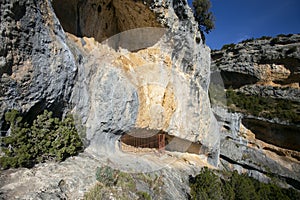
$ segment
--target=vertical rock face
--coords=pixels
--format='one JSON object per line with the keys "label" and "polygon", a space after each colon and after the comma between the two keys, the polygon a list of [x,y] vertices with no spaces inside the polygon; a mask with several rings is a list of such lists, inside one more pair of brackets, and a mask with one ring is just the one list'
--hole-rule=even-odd
{"label": "vertical rock face", "polygon": [[[221,71],[226,85],[232,85],[232,81],[237,85],[232,87],[237,88],[252,84],[269,85],[286,86],[298,86],[300,78],[299,74],[300,66],[300,51],[299,47],[300,41],[300,34],[292,34],[287,36],[281,35],[273,38],[269,37],[263,37],[259,39],[246,41],[232,46],[229,45],[221,50],[212,52],[212,65],[213,71]],[[238,83],[241,82],[234,79],[243,80],[243,83]],[[243,77],[247,76],[243,79],[238,79],[238,77]]]}
{"label": "vertical rock face", "polygon": [[[146,130],[163,131],[171,135],[205,146],[212,162],[217,165],[219,146],[218,128],[211,111],[207,92],[209,82],[210,50],[202,43],[197,24],[193,19],[193,14],[186,1],[153,1],[145,2],[126,0],[105,1],[95,0],[51,1],[4,1],[1,5],[1,46],[0,53],[1,91],[1,106],[0,115],[2,124],[5,111],[13,108],[21,111],[27,120],[31,120],[44,109],[52,110],[55,114],[60,115],[67,109],[72,109],[75,116],[86,129],[86,136],[90,143],[90,149],[94,152],[115,150],[115,143],[121,134],[129,133],[133,129],[140,128]],[[3,123],[2,130],[7,130],[7,126]],[[127,30],[132,30],[120,34],[114,35]],[[68,32],[67,37],[64,30]]]}
{"label": "vertical rock face", "polygon": [[[130,134],[132,129],[140,129],[162,131],[174,136],[193,142],[199,143],[206,147],[213,163],[217,165],[219,146],[218,128],[210,109],[210,104],[207,91],[209,82],[210,50],[195,38],[201,38],[194,21],[192,12],[185,2],[167,2],[153,3],[149,5],[154,13],[161,16],[158,20],[167,27],[166,29],[156,28],[150,28],[134,29],[112,37],[102,43],[98,43],[92,39],[84,38],[82,42],[70,34],[70,42],[79,55],[83,55],[84,61],[83,65],[78,68],[78,78],[73,91],[72,100],[74,107],[73,112],[77,114],[87,128],[87,138],[91,141],[90,149],[96,153],[106,148],[107,153],[115,150],[114,142],[118,139],[120,134]],[[135,21],[139,21],[138,14]],[[115,7],[121,6],[116,3]],[[124,11],[125,16],[129,14]],[[140,25],[135,23],[135,27]],[[133,41],[136,46],[132,46]]]}
{"label": "vertical rock face", "polygon": [[0,19],[1,23],[0,28],[0,75],[1,79],[0,94],[0,116],[1,122],[0,127],[2,131],[8,129],[3,123],[4,113],[10,109],[16,109],[21,111],[29,121],[31,120],[44,109],[48,109],[53,111],[58,115],[62,114],[64,106],[66,107],[72,88],[76,71],[76,67],[74,58],[65,42],[65,36],[61,26],[55,15],[51,6],[50,1],[32,1],[28,0],[14,1],[5,1],[0,2]]}
{"label": "vertical rock face", "polygon": [[[203,44],[191,11],[185,0],[162,1],[104,0],[25,0],[13,1],[3,0],[0,4],[0,75],[1,79],[0,110],[1,130],[5,131],[9,128],[4,122],[4,113],[10,109],[21,110],[25,120],[29,121],[46,108],[59,115],[66,111],[72,111],[75,117],[84,128],[89,145],[84,154],[61,163],[43,164],[33,169],[19,170],[16,176],[1,176],[1,197],[10,199],[16,196],[23,198],[46,198],[55,199],[68,197],[72,199],[81,197],[96,180],[93,175],[98,165],[111,164],[120,169],[153,171],[170,165],[151,155],[145,158],[121,152],[116,144],[121,135],[139,130],[148,133],[166,132],[170,138],[182,138],[183,143],[178,142],[177,146],[184,150],[183,145],[194,143],[198,146],[202,145],[206,156],[212,164],[217,165],[219,152],[219,140],[218,129],[211,111],[207,92],[209,83],[210,49]],[[166,170],[170,176],[164,176],[167,183],[163,189],[167,194],[161,198],[176,199],[187,198],[187,174],[203,165],[188,162],[183,158],[164,155],[166,162],[174,162],[174,171]],[[200,156],[193,155],[192,158],[207,164]],[[187,166],[177,171],[178,166]],[[182,165],[175,163],[179,158]],[[173,143],[174,149],[177,143]]]}
{"label": "vertical rock face", "polygon": [[[300,173],[300,167],[299,112],[300,91],[299,87],[300,51],[300,34],[292,34],[290,35],[280,35],[274,38],[268,37],[263,37],[259,39],[245,41],[235,45],[229,45],[225,46],[220,50],[212,52],[212,77],[219,73],[223,77],[225,88],[232,87],[234,91],[245,99],[255,97],[258,101],[249,103],[255,105],[252,109],[246,106],[243,109],[237,108],[234,113],[228,113],[221,109],[216,109],[216,113],[222,122],[223,130],[221,137],[221,163],[234,169],[243,170],[262,180],[266,180],[263,174],[273,173],[278,175],[290,185],[299,189]],[[272,113],[272,115],[265,115],[265,113]],[[217,84],[212,80],[212,85]]]}

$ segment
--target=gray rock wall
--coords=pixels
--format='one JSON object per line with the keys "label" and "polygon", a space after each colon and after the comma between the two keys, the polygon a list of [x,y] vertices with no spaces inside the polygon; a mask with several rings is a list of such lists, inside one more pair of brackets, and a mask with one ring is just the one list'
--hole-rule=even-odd
{"label": "gray rock wall", "polygon": [[0,117],[1,121],[0,126],[1,130],[7,129],[3,123],[4,113],[11,109],[16,109],[25,115],[26,120],[31,120],[44,109],[52,110],[56,115],[60,115],[64,112],[64,108],[67,107],[77,70],[74,57],[66,43],[64,32],[59,22],[54,14],[50,1],[40,1],[23,0],[19,1],[1,1],[0,8],[1,18],[0,33],[0,78],[1,85],[0,102]]}
{"label": "gray rock wall", "polygon": [[[67,198],[82,198],[83,194],[96,182],[95,175],[97,166],[107,164],[119,169],[131,172],[151,172],[165,168],[163,177],[168,184],[164,184],[162,198],[178,199],[187,197],[188,188],[187,184],[188,174],[194,174],[201,166],[208,165],[206,159],[215,166],[219,162],[219,130],[211,110],[207,92],[209,83],[210,49],[203,44],[191,11],[186,1],[151,1],[147,2],[123,1],[115,1],[113,6],[119,21],[115,24],[110,24],[113,30],[97,31],[107,27],[105,23],[113,22],[112,16],[97,18],[94,12],[103,14],[107,2],[95,0],[85,1],[55,1],[29,0],[11,1],[5,0],[0,2],[0,75],[1,79],[0,108],[1,131],[9,128],[3,121],[5,112],[12,109],[20,110],[25,119],[30,121],[45,109],[52,110],[56,116],[72,110],[80,130],[85,132],[88,147],[83,154],[62,163],[43,163],[31,169],[20,169],[13,173],[9,171],[0,176],[0,198],[10,199],[17,198],[50,198],[54,199]],[[201,144],[206,154],[201,156],[178,153],[140,156],[121,152],[118,140],[121,135],[139,128],[144,131],[152,130],[154,132],[162,131],[185,141]],[[126,36],[118,35],[116,40],[99,43],[102,39],[125,30],[158,24],[166,28],[162,30],[156,28],[130,32]],[[80,8],[80,15],[65,12],[67,19],[62,19],[64,10],[58,14],[62,24],[56,16],[57,6],[69,5],[73,10],[76,3],[85,2],[84,6]],[[64,28],[71,18],[76,20]],[[100,13],[98,5],[104,2]],[[157,17],[158,21],[153,21],[153,16]],[[51,4],[56,6],[55,12]],[[78,33],[78,25],[82,31]],[[186,162],[190,158],[195,161]],[[137,46],[131,44],[137,41]],[[84,19],[78,19],[82,15]]]}
{"label": "gray rock wall", "polygon": [[[177,0],[167,6],[160,2],[151,4],[151,9],[156,13],[168,13],[168,17],[163,17],[167,14],[161,14],[159,21],[167,27],[163,33],[160,28],[135,29],[112,37],[102,43],[86,38],[83,43],[77,43],[73,36],[70,36],[70,41],[84,59],[83,65],[79,67],[78,75],[72,96],[72,102],[74,106],[73,112],[80,118],[87,129],[87,137],[91,141],[90,150],[97,152],[104,148],[112,152],[116,151],[114,142],[124,133],[130,134],[130,130],[138,128],[161,131],[177,137],[202,144],[209,149],[210,161],[216,165],[218,161],[219,149],[219,128],[211,111],[208,95],[210,52],[209,48],[198,42],[196,38],[201,38],[191,12],[186,3],[181,9],[185,9],[187,17],[183,18],[178,17]],[[134,43],[142,46],[141,50],[125,42],[135,37]],[[153,35],[161,35],[161,38],[153,37]],[[147,46],[142,38],[147,38]],[[118,47],[119,44],[124,44]]]}
{"label": "gray rock wall", "polygon": [[[121,13],[125,21],[117,20],[118,31],[147,26],[162,26],[166,28],[164,34],[159,30],[151,42],[152,36],[141,37],[145,32],[126,36],[128,40],[134,42],[133,38],[145,46],[133,50],[123,46],[121,50],[111,46],[112,43],[97,43],[102,39],[118,32],[110,32],[100,38],[94,33],[105,28],[103,24],[98,26],[94,18],[90,18],[95,6],[102,2],[96,1],[88,1],[83,5],[76,1],[67,4],[56,1],[37,1],[4,1],[1,5],[1,49],[0,53],[1,91],[1,105],[0,109],[1,129],[5,131],[8,127],[3,121],[5,112],[11,109],[16,109],[22,112],[25,119],[29,121],[45,109],[53,111],[56,116],[60,116],[66,111],[72,109],[77,121],[86,129],[86,136],[96,151],[106,146],[110,151],[115,148],[114,143],[120,135],[127,132],[132,128],[141,128],[167,132],[168,134],[202,144],[209,149],[212,160],[216,164],[218,159],[219,143],[218,128],[211,111],[207,92],[209,83],[210,49],[202,43],[197,24],[193,19],[193,14],[186,1],[176,1],[140,2],[126,1],[124,5],[117,1],[112,5],[116,12],[121,11],[122,6],[138,8],[139,12],[131,12],[127,9],[123,9]],[[74,13],[72,9],[68,12],[63,12],[66,4],[75,9],[75,5],[79,6],[80,13]],[[67,37],[61,24],[68,30],[75,28]],[[144,19],[140,12],[147,12],[150,18]],[[92,26],[85,27],[87,21],[94,22]],[[99,15],[103,16],[104,11],[96,10]],[[100,18],[108,23],[111,16],[107,18]],[[96,38],[78,38],[84,35]],[[77,33],[78,25],[83,32]],[[57,13],[62,23],[56,17]],[[157,16],[157,21],[151,17]],[[118,38],[118,45],[122,39]],[[162,36],[158,39],[157,34]]]}
{"label": "gray rock wall", "polygon": [[[266,84],[272,82],[276,84],[285,85],[296,83],[299,84],[300,76],[299,77],[300,63],[300,34],[293,34],[289,35],[282,35],[273,38],[269,37],[264,37],[260,39],[246,41],[238,44],[233,44],[220,50],[212,51],[212,67],[213,71],[219,71],[224,74],[225,84],[226,86],[226,81],[237,84],[240,82],[239,87],[249,84],[253,84],[258,82]],[[246,76],[243,80],[238,78],[244,76]]]}
{"label": "gray rock wall", "polygon": [[[262,181],[270,181],[267,176],[278,176],[289,185],[299,189],[299,150],[298,136],[299,128],[299,124],[292,122],[288,122],[282,119],[275,118],[267,119],[261,116],[255,116],[237,109],[234,114],[223,108],[217,107],[214,111],[222,128],[220,154],[220,167],[247,173],[252,176]],[[300,97],[299,81],[300,51],[299,34],[292,34],[290,35],[280,35],[274,38],[266,37],[225,46],[220,50],[216,50],[212,52],[212,84],[218,84],[218,75],[222,76],[225,88],[231,87],[237,92],[251,96],[252,95],[270,98],[277,100],[287,100],[286,104],[289,104],[290,109],[298,109],[298,104]]]}

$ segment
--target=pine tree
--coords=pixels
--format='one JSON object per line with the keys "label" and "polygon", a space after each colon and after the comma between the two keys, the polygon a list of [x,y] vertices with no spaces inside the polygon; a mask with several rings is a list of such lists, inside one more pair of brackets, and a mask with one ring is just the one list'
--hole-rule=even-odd
{"label": "pine tree", "polygon": [[13,110],[6,113],[5,118],[10,125],[11,132],[10,136],[3,138],[1,147],[5,155],[0,158],[0,167],[6,169],[12,167],[31,167],[35,164],[41,162],[54,159],[58,161],[62,161],[71,156],[78,154],[83,148],[82,142],[76,130],[73,117],[69,115],[62,120],[52,117],[52,112],[45,111],[34,120],[31,127],[26,123],[21,123],[22,119],[17,111]]}
{"label": "pine tree", "polygon": [[201,33],[203,39],[205,42],[205,37],[203,32],[207,33],[206,34],[210,33],[211,30],[215,28],[215,23],[214,25],[215,19],[215,18],[213,14],[209,10],[211,7],[211,2],[208,0],[193,0],[192,4],[194,9],[194,15],[195,19],[198,23],[199,29]]}

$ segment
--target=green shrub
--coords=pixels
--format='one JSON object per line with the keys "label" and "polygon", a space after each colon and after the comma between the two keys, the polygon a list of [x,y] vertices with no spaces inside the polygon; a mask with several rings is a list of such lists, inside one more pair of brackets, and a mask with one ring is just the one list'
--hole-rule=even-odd
{"label": "green shrub", "polygon": [[222,180],[222,187],[221,185],[222,195],[224,200],[235,200],[235,191],[233,187],[232,186],[229,181]]}
{"label": "green shrub", "polygon": [[146,200],[151,200],[152,199],[149,193],[142,191],[138,191],[137,194],[139,197],[139,199]]}
{"label": "green shrub", "polygon": [[[97,167],[96,174],[96,180],[98,181],[96,185],[84,194],[84,199],[88,200],[101,199],[127,199],[142,199],[144,200],[159,199],[163,196],[164,192],[162,189],[164,183],[160,175],[156,173],[129,173],[114,169],[108,166]],[[141,191],[141,186],[143,186]]]}
{"label": "green shrub", "polygon": [[284,34],[279,34],[275,37],[290,37],[294,34],[286,34],[288,35]]}
{"label": "green shrub", "polygon": [[233,172],[232,176],[229,182],[229,183],[233,189],[235,195],[235,199],[238,200],[249,200],[253,199],[253,200],[258,198],[258,196],[257,196],[253,182],[253,180],[245,175],[239,175],[236,171],[234,172]]}
{"label": "green shrub", "polygon": [[297,51],[297,46],[292,46],[294,47],[290,47],[286,52],[286,56],[287,55],[291,54]]}
{"label": "green shrub", "polygon": [[240,43],[245,43],[254,41],[254,40],[253,36],[252,38],[246,39],[241,41]]}
{"label": "green shrub", "polygon": [[107,166],[105,167],[98,167],[96,173],[96,180],[100,182],[106,186],[112,186],[114,184],[116,176],[116,172],[111,167]]}
{"label": "green shrub", "polygon": [[280,199],[293,200],[300,199],[300,194],[297,190],[291,189],[287,189],[281,188],[273,183],[262,183],[257,180],[252,178],[245,175],[244,174],[240,175],[235,171],[231,173],[229,172],[217,172],[218,174],[222,174],[224,175],[217,176],[214,171],[210,170],[206,168],[199,173],[196,177],[190,180],[191,195],[191,199],[214,199],[237,200],[275,200]]}
{"label": "green shrub", "polygon": [[278,43],[279,43],[279,38],[275,37],[277,38],[273,38],[270,42],[270,45],[273,46]]}
{"label": "green shrub", "polygon": [[198,175],[192,180],[190,185],[191,189],[191,193],[192,199],[206,199],[217,200],[221,199],[222,195],[221,186],[221,182],[218,176],[213,173],[212,171],[207,168],[203,168],[200,174]]}
{"label": "green shrub", "polygon": [[267,36],[263,36],[260,38],[258,39],[264,40],[268,40],[272,38],[273,37]]}
{"label": "green shrub", "polygon": [[17,111],[13,110],[6,113],[5,118],[10,125],[11,132],[10,136],[4,137],[2,140],[2,151],[6,154],[0,158],[0,166],[5,169],[12,167],[32,167],[34,164],[48,160],[62,161],[71,156],[77,155],[83,148],[81,140],[78,135],[75,126],[74,121],[71,115],[69,115],[62,120],[52,117],[52,112],[45,111],[34,120],[32,125],[30,126],[26,123],[22,123],[22,118]]}
{"label": "green shrub", "polygon": [[209,11],[211,7],[211,3],[210,0],[193,0],[192,4],[193,6],[194,15],[195,19],[198,23],[199,28],[201,32],[204,32],[208,34],[213,28],[214,30],[215,25],[214,23],[215,19],[212,13],[212,12]]}
{"label": "green shrub", "polygon": [[235,48],[235,44],[233,43],[229,44],[226,44],[222,46],[221,50],[224,50],[231,49]]}
{"label": "green shrub", "polygon": [[88,192],[84,194],[84,200],[100,200],[105,199],[105,195],[103,193],[103,185],[99,183],[98,183],[93,187],[88,191]]}
{"label": "green shrub", "polygon": [[300,115],[297,113],[300,108],[299,103],[287,100],[276,99],[269,97],[264,97],[253,95],[248,95],[241,93],[235,92],[231,87],[226,91],[226,95],[227,105],[229,110],[236,111],[252,115],[269,119],[277,118],[283,120],[294,123],[300,123]]}

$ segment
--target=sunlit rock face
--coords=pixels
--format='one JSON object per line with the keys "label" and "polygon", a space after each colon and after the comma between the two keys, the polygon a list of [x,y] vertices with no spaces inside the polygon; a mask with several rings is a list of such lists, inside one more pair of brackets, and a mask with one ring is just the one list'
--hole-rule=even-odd
{"label": "sunlit rock face", "polygon": [[45,109],[53,111],[59,117],[69,110],[73,112],[76,118],[86,132],[86,137],[90,144],[89,148],[95,152],[102,150],[111,151],[115,149],[115,143],[121,135],[129,132],[134,128],[162,131],[170,135],[203,145],[208,148],[207,155],[210,161],[216,165],[218,160],[219,144],[218,129],[211,111],[207,92],[209,83],[210,63],[210,49],[203,44],[197,25],[193,18],[193,14],[186,1],[139,1],[125,0],[103,1],[98,0],[48,1],[4,1],[1,5],[1,69],[1,117],[1,130],[6,131],[9,127],[4,122],[4,113],[13,108],[21,111],[25,120],[30,120]]}
{"label": "sunlit rock face", "polygon": [[[220,108],[216,108],[215,112],[219,119],[222,127],[221,142],[221,162],[225,166],[242,171],[244,171],[253,176],[264,181],[269,179],[264,175],[270,172],[278,175],[291,186],[299,189],[300,173],[299,130],[300,132],[299,119],[299,111],[300,93],[299,82],[300,78],[299,74],[300,70],[300,34],[291,34],[289,35],[279,35],[273,38],[269,37],[263,37],[259,39],[245,41],[235,45],[228,45],[220,50],[216,50],[212,52],[212,85],[216,83],[214,80],[219,74],[223,78],[225,88],[231,88],[237,92],[251,96],[257,96],[261,98],[267,98],[277,102],[277,104],[271,104],[277,112],[281,109],[288,113],[292,110],[296,112],[295,116],[290,115],[284,120],[277,116],[270,118],[265,117],[261,114],[254,116],[248,112],[238,111],[234,113],[230,113]],[[280,109],[278,101],[287,106]]]}
{"label": "sunlit rock face", "polygon": [[[289,35],[280,35],[274,38],[268,37],[264,37],[254,40],[250,40],[234,45],[229,45],[221,50],[212,51],[212,65],[213,71],[219,71],[224,74],[225,84],[230,84],[229,81],[242,76],[247,76],[244,84],[240,84],[239,87],[248,84],[252,84],[256,83],[273,86],[277,84],[284,86],[299,84],[300,76],[300,51],[299,46],[300,42],[300,38],[299,34],[293,34]],[[237,83],[242,81],[232,81]],[[227,72],[229,76],[225,76]]]}
{"label": "sunlit rock face", "polygon": [[[211,111],[207,92],[209,83],[210,65],[210,49],[203,44],[191,11],[186,1],[153,1],[115,0],[111,1],[85,0],[76,1],[68,0],[3,0],[0,4],[0,74],[1,78],[0,91],[0,126],[2,137],[8,134],[9,126],[4,121],[4,113],[11,109],[18,109],[26,121],[32,120],[45,109],[53,111],[56,116],[61,116],[71,111],[76,120],[79,132],[85,134],[86,149],[84,153],[60,163],[53,162],[40,164],[32,169],[19,169],[13,172],[5,170],[5,175],[0,177],[0,196],[6,199],[20,198],[25,199],[80,199],[96,182],[95,174],[98,167],[111,164],[118,169],[152,172],[159,169],[167,173],[160,175],[164,182],[162,199],[188,199],[188,175],[193,175],[203,166],[217,165],[219,158],[219,140],[218,129]],[[168,134],[168,138],[175,138],[183,153],[181,141],[185,144],[194,143],[194,147],[206,149],[203,155],[192,155],[173,152],[174,157],[166,153],[160,157],[152,154],[145,158],[120,151],[118,141],[123,134],[129,134],[133,130],[141,130],[145,132],[162,132]],[[164,157],[174,163],[172,166],[159,159]],[[186,161],[194,158],[198,162]],[[176,151],[174,142],[172,148]]]}
{"label": "sunlit rock face", "polygon": [[[95,40],[87,38],[79,39],[73,35],[69,34],[69,42],[83,58],[83,63],[79,68],[78,75],[71,99],[74,106],[73,112],[77,114],[87,129],[87,137],[90,141],[90,149],[95,152],[103,150],[112,151],[115,147],[114,142],[124,133],[130,134],[130,129],[144,129],[162,131],[170,135],[201,144],[208,149],[209,160],[214,164],[218,164],[219,140],[218,127],[210,109],[210,104],[207,91],[209,82],[210,50],[198,40],[200,36],[196,24],[193,20],[192,13],[185,3],[178,7],[176,1],[171,4],[155,3],[145,5],[152,8],[148,11],[161,16],[155,23],[161,23],[165,28],[154,27],[150,28],[140,28],[121,33],[99,43]],[[183,19],[181,15],[184,10],[187,16]]]}

